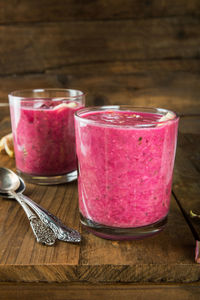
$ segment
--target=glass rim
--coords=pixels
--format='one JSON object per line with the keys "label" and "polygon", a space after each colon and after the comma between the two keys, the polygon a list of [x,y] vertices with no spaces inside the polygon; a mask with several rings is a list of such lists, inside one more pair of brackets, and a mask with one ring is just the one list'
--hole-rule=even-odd
{"label": "glass rim", "polygon": [[[74,113],[75,117],[76,118],[89,124],[89,123],[98,125],[106,127],[112,127],[139,128],[151,128],[149,127],[155,128],[155,125],[161,124],[160,125],[179,119],[179,117],[177,113],[171,110],[163,108],[152,107],[148,107],[128,105],[108,105],[106,106],[93,106],[82,108],[78,110]],[[164,116],[168,113],[173,114],[173,118],[168,119],[161,121],[154,121],[150,123],[147,122],[145,123],[135,125],[117,124],[106,123],[102,123],[98,120],[94,120],[86,118],[83,117],[84,114],[89,112],[108,111],[110,110],[121,111],[132,111],[137,113],[142,112],[147,112],[157,114],[159,113]]]}
{"label": "glass rim", "polygon": [[[76,99],[80,97],[83,97],[87,94],[79,90],[73,89],[57,88],[39,88],[35,89],[27,89],[15,90],[9,93],[8,96],[16,99],[20,99],[24,101],[34,101],[41,100],[48,101],[52,99],[60,98],[60,100],[65,99]],[[29,92],[34,94],[35,93],[53,92],[62,92],[64,93],[69,92],[67,93],[73,92],[77,92],[77,95],[71,96],[70,95],[62,96],[49,97],[45,96],[36,96],[32,95],[28,96],[23,96],[23,93],[27,93]],[[20,93],[22,93],[21,97],[20,94]]]}

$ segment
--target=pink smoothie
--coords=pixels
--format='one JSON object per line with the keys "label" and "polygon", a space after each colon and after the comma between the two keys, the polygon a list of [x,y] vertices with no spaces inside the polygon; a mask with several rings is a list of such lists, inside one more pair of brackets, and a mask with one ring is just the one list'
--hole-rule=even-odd
{"label": "pink smoothie", "polygon": [[86,218],[94,222],[104,225],[123,228],[138,227],[152,224],[166,217],[169,210],[173,169],[176,145],[178,120],[175,116],[173,120],[158,124],[156,124],[163,115],[155,113],[145,113],[125,111],[96,111],[85,113],[75,119],[77,156],[79,165],[79,175],[78,180],[80,213]]}
{"label": "pink smoothie", "polygon": [[65,174],[76,169],[75,139],[74,124],[74,112],[80,108],[80,104],[74,101],[74,102],[48,101],[46,100],[41,103],[42,100],[31,105],[26,102],[22,103],[18,108],[11,105],[12,128],[14,136],[14,144],[16,163],[17,169],[27,174],[50,176]]}

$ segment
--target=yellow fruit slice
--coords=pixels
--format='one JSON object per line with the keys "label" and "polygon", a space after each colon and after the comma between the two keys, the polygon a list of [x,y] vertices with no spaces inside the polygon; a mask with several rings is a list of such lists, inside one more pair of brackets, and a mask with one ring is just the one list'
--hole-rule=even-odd
{"label": "yellow fruit slice", "polygon": [[12,133],[9,134],[1,138],[0,143],[0,152],[4,152],[8,154],[10,157],[14,157],[14,150],[13,141],[13,137]]}
{"label": "yellow fruit slice", "polygon": [[66,107],[71,108],[75,108],[77,105],[78,104],[74,102],[70,102],[68,103],[62,103],[58,105],[57,104],[54,108],[55,110],[59,110]]}
{"label": "yellow fruit slice", "polygon": [[[168,113],[160,118],[159,121],[160,122],[163,122],[174,118],[175,116],[173,113],[169,112]],[[161,124],[157,124],[157,126],[161,126],[164,124],[162,123]]]}

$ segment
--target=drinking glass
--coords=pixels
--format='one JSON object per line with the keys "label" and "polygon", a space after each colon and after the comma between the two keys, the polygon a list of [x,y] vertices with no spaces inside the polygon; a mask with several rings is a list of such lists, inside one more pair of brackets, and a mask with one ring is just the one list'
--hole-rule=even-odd
{"label": "drinking glass", "polygon": [[15,91],[9,94],[9,100],[12,128],[14,143],[14,148],[17,172],[29,182],[41,184],[57,184],[71,181],[77,178],[77,170],[75,146],[74,115],[76,111],[84,106],[85,96],[83,92],[77,90],[67,89],[36,89],[34,90],[27,90]]}
{"label": "drinking glass", "polygon": [[177,137],[177,131],[179,118],[174,112],[159,108],[141,108],[129,106],[104,106],[84,108],[75,113],[76,148],[77,152],[79,173],[78,177],[79,203],[81,222],[91,232],[101,237],[109,239],[133,239],[142,238],[156,233],[162,230],[166,225],[170,204],[171,188]]}

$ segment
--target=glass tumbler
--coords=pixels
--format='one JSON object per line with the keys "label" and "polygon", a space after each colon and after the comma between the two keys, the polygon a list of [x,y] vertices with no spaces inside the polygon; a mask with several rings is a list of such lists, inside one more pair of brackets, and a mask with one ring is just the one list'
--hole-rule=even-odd
{"label": "glass tumbler", "polygon": [[85,96],[83,92],[77,90],[65,89],[37,89],[33,90],[27,90],[15,91],[8,95],[9,99],[11,119],[14,142],[14,147],[17,172],[26,180],[33,183],[44,184],[57,184],[71,181],[77,179],[77,170],[75,144],[74,115],[76,111],[84,106]]}
{"label": "glass tumbler", "polygon": [[128,106],[106,106],[83,108],[75,113],[76,148],[77,152],[79,173],[78,178],[80,218],[83,225],[94,234],[107,239],[136,239],[152,235],[162,230],[166,226],[170,203],[171,189],[179,119],[175,113],[165,109],[155,108],[139,108]]}

